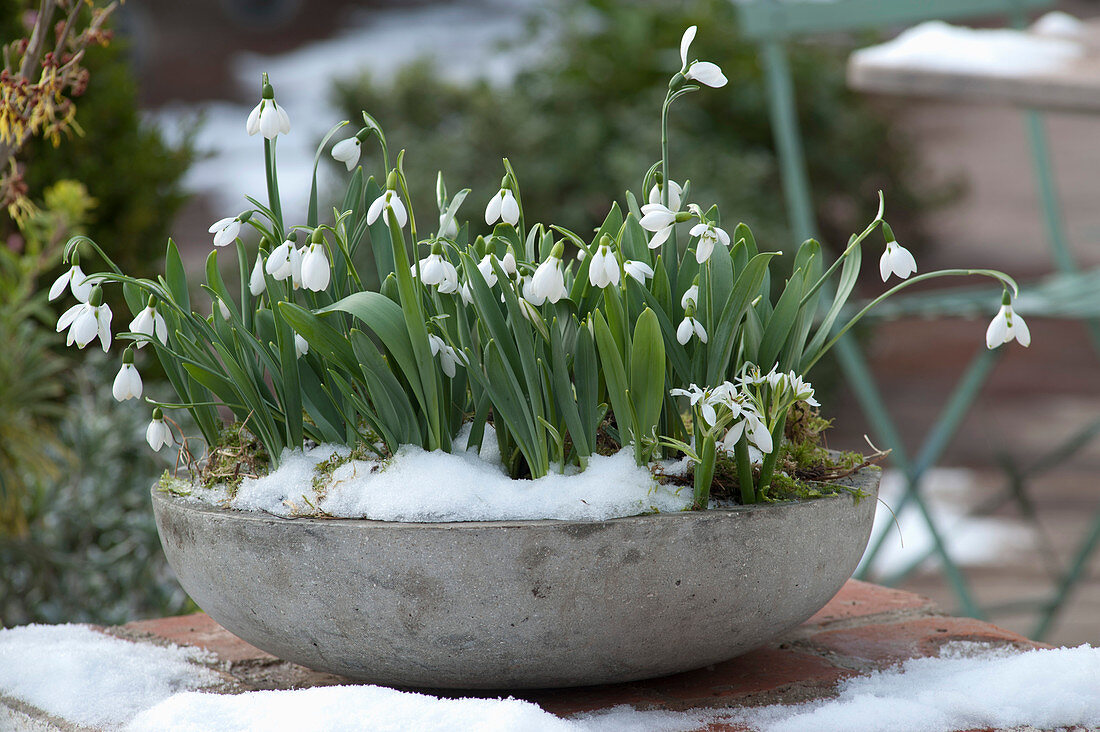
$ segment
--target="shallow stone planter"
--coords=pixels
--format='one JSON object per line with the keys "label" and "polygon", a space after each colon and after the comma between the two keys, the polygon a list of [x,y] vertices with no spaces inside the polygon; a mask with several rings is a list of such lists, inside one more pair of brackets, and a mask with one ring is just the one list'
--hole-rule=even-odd
{"label": "shallow stone planter", "polygon": [[762,644],[802,622],[831,599],[855,569],[871,531],[880,471],[869,467],[847,481],[867,495],[858,500],[849,495],[757,507],[653,515],[589,522],[552,520],[418,524],[355,520],[292,519],[215,508],[153,490],[153,506],[164,551],[184,588],[208,615],[239,637],[283,659],[364,681],[401,686],[448,688],[512,688],[557,687],[628,681],[670,674],[726,660]]}

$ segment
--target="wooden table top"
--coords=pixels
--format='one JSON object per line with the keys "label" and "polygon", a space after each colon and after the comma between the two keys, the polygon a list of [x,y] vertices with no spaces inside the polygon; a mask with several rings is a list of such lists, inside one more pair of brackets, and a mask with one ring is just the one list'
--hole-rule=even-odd
{"label": "wooden table top", "polygon": [[1031,108],[1089,113],[1100,113],[1100,20],[1085,21],[1085,27],[1079,36],[1063,38],[1080,43],[1084,53],[1058,69],[1019,75],[996,75],[983,71],[951,71],[873,62],[857,52],[850,57],[847,69],[847,82],[852,89],[866,92],[954,99],[969,102],[1007,104]]}

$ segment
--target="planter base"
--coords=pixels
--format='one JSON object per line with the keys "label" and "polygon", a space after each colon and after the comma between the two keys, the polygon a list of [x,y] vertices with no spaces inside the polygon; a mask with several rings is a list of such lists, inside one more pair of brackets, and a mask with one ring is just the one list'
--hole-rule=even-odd
{"label": "planter base", "polygon": [[246,641],[281,658],[313,668],[379,684],[439,688],[539,688],[622,682],[671,674],[719,662],[759,646],[804,621],[827,602],[851,575],[870,535],[880,470],[865,469],[848,482],[865,496],[837,495],[812,501],[733,509],[621,518],[602,522],[522,521],[419,524],[352,520],[293,519],[213,508],[153,490],[153,506],[163,548],[185,591],[216,621]]}

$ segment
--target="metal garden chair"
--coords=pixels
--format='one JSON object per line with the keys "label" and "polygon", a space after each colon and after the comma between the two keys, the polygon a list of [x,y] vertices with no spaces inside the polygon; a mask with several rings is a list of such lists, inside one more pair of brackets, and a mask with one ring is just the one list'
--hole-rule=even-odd
{"label": "metal garden chair", "polygon": [[[759,45],[791,229],[799,241],[816,235],[812,195],[798,126],[794,91],[785,44],[809,35],[913,24],[922,20],[998,15],[1021,27],[1027,12],[1052,6],[1052,0],[837,0],[827,3],[761,0],[736,4],[743,36]],[[878,440],[892,448],[892,461],[906,475],[906,492],[896,511],[912,505],[922,514],[933,539],[934,550],[958,601],[962,614],[983,617],[965,578],[947,550],[942,535],[920,492],[921,477],[939,459],[990,373],[1002,350],[980,349],[958,383],[916,455],[909,455],[859,348],[850,337],[839,340],[836,351],[843,372]],[[1042,116],[1029,109],[1025,117],[1039,194],[1056,275],[1021,294],[1014,308],[1022,314],[1089,320],[1093,342],[1100,353],[1100,331],[1094,319],[1100,316],[1100,272],[1080,272],[1067,246]],[[896,298],[878,311],[880,317],[916,314],[935,316],[981,311],[999,300],[987,289]],[[1100,544],[1100,513],[1050,598],[1038,602],[1042,614],[1034,637],[1046,633],[1054,616],[1084,572],[1089,557]],[[1099,420],[1034,465],[1011,471],[1013,493],[1023,499],[1025,480],[1051,465],[1054,459],[1100,432]],[[882,580],[887,584],[896,583],[926,559],[925,555],[904,570]],[[889,532],[885,531],[872,538],[871,559],[879,552]]]}

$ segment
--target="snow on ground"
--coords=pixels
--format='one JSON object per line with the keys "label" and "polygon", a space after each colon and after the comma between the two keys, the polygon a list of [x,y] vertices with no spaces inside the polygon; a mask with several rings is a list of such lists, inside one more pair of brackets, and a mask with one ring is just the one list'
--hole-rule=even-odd
{"label": "snow on ground", "polygon": [[977,73],[1000,76],[1020,76],[1037,75],[1056,70],[1084,54],[1084,46],[1066,32],[1071,25],[1065,17],[1057,16],[1051,19],[1040,20],[1035,33],[1009,29],[977,29],[955,26],[939,21],[928,21],[906,30],[889,42],[856,51],[852,57],[859,63],[880,66],[902,67],[944,72]]}
{"label": "snow on ground", "polygon": [[1043,729],[1100,725],[1100,650],[1088,646],[1019,652],[1001,647],[962,642],[944,646],[939,658],[913,659],[893,668],[841,681],[835,697],[797,705],[778,705],[760,708],[696,709],[684,712],[640,711],[626,706],[560,719],[529,702],[513,699],[449,699],[369,685],[355,685],[223,695],[190,691],[217,682],[211,671],[192,662],[199,652],[132,643],[98,633],[84,626],[64,626],[26,626],[0,631],[0,693],[26,702],[66,721],[113,730],[195,732],[306,732],[437,730],[564,732],[679,732],[722,722],[741,723],[761,732],[800,732],[921,730],[927,732],[993,727],[1008,728],[1031,725]]}
{"label": "snow on ground", "polygon": [[0,630],[0,693],[21,700],[50,714],[78,724],[113,729],[125,724],[137,713],[181,691],[216,685],[221,679],[212,672],[191,662],[205,657],[199,650],[135,643],[105,635],[82,625],[30,625]]}
{"label": "snow on ground", "polygon": [[685,510],[693,499],[690,489],[674,490],[658,483],[648,469],[637,466],[629,449],[612,456],[593,455],[585,472],[552,473],[538,480],[513,480],[504,472],[492,427],[487,425],[482,452],[461,450],[470,432],[467,424],[457,438],[455,453],[429,452],[412,445],[403,446],[393,458],[383,463],[376,460],[348,460],[334,470],[319,492],[314,486],[315,466],[334,455],[348,456],[347,447],[326,445],[306,450],[284,451],[277,470],[258,479],[245,478],[233,499],[223,489],[195,490],[193,496],[209,503],[250,511],[262,511],[282,516],[309,514],[315,506],[328,516],[414,522],[539,519],[600,520],[655,511],[670,512]]}
{"label": "snow on ground", "polygon": [[[234,215],[247,207],[246,194],[266,203],[262,137],[245,134],[245,119],[259,99],[261,72],[268,72],[279,104],[286,108],[291,121],[291,134],[278,137],[277,148],[280,190],[284,210],[292,221],[305,218],[316,146],[324,135],[343,118],[329,96],[335,79],[353,78],[366,71],[378,82],[387,83],[403,65],[423,57],[436,60],[441,74],[456,82],[484,78],[494,83],[507,83],[521,66],[540,54],[546,40],[530,37],[523,24],[532,3],[481,0],[477,3],[364,10],[350,27],[332,38],[314,42],[280,55],[241,54],[232,70],[241,90],[239,103],[219,102],[165,106],[149,116],[172,140],[193,127],[197,116],[202,120],[195,139],[196,148],[211,155],[192,164],[183,184],[194,193],[211,194],[215,218]],[[337,182],[330,165],[320,165],[320,191]],[[362,121],[355,119],[333,139],[352,136]],[[524,40],[524,45],[501,53],[502,44]]]}
{"label": "snow on ground", "polygon": [[[962,566],[977,566],[1001,563],[1034,548],[1036,539],[1033,532],[1021,522],[998,517],[974,517],[967,515],[975,493],[975,472],[960,468],[933,468],[925,474],[921,490],[937,528],[944,540],[953,559]],[[870,547],[883,530],[889,534],[873,565],[874,575],[885,576],[905,568],[927,554],[935,544],[926,522],[915,506],[911,504],[895,517],[893,510],[901,503],[906,481],[898,470],[884,470]],[[938,566],[938,560],[933,557],[925,561],[923,566],[930,567]]]}

